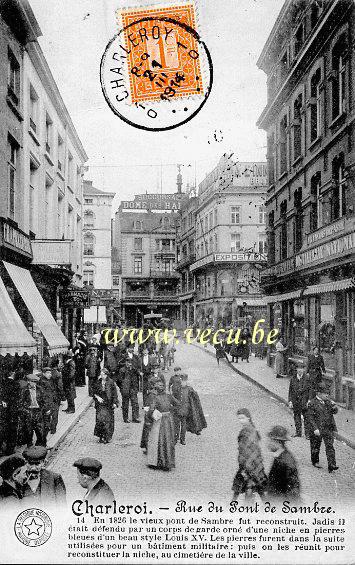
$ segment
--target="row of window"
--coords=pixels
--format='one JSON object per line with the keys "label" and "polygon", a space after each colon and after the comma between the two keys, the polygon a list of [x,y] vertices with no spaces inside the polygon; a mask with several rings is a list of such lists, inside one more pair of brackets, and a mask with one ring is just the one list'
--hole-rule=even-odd
{"label": "row of window", "polygon": [[[197,257],[202,257],[211,253],[218,251],[217,238],[217,234],[215,234],[214,238],[210,236],[209,240],[202,241],[201,243],[196,245],[196,253]],[[240,251],[241,247],[241,233],[230,233],[230,252],[233,253]],[[255,251],[262,254],[267,254],[267,242],[265,233],[258,236],[258,243],[254,245]]]}
{"label": "row of window", "polygon": [[[172,218],[165,216],[160,219],[160,224],[165,228],[171,228],[175,226],[175,222],[174,218]],[[137,219],[133,221],[133,229],[138,231],[142,231],[143,229],[143,221],[141,220],[137,220]]]}
{"label": "row of window", "polygon": [[[278,124],[276,135],[273,131],[268,138],[268,159],[269,183],[273,184],[276,179],[276,173],[280,177],[290,169],[290,161],[294,162],[306,152],[306,138],[309,145],[316,141],[322,134],[322,125],[324,121],[324,114],[326,85],[322,76],[321,68],[317,68],[310,78],[308,95],[303,92],[299,93],[293,103],[292,107],[286,110]],[[347,46],[346,37],[344,33],[338,40],[332,51],[332,71],[330,77],[331,111],[330,120],[331,122],[346,112],[348,84],[346,68]],[[308,135],[304,135],[305,130],[304,124],[305,116],[307,120],[307,127]],[[308,111],[304,111],[307,102]]]}
{"label": "row of window", "polygon": [[[197,237],[198,237],[208,232],[212,228],[217,226],[217,209],[215,209],[214,212],[210,210],[209,214],[204,217],[204,219],[201,218],[197,220],[196,229],[196,233]],[[229,217],[230,224],[237,225],[243,223],[242,208],[241,204],[238,206],[231,206],[230,209],[230,219]],[[265,224],[265,207],[261,204],[258,208],[258,224]]]}
{"label": "row of window", "polygon": [[[174,270],[174,259],[156,259],[154,265],[154,270],[162,274],[172,274]],[[133,260],[133,274],[137,275],[141,275],[143,272],[143,257],[139,256],[135,256]]]}

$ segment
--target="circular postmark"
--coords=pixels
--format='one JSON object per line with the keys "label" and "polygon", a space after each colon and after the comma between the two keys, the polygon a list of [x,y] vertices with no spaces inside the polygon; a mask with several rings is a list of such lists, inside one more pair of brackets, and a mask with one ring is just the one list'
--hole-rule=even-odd
{"label": "circular postmark", "polygon": [[100,71],[100,79],[102,91],[111,110],[126,123],[140,129],[151,131],[161,131],[170,130],[186,123],[199,113],[206,102],[211,92],[213,81],[213,68],[211,56],[206,45],[192,27],[171,17],[146,16],[128,22],[108,44],[101,60]]}
{"label": "circular postmark", "polygon": [[22,511],[16,518],[14,528],[15,534],[18,540],[25,545],[32,547],[40,546],[47,542],[51,535],[52,531],[52,523],[47,513],[42,510],[33,508]]}

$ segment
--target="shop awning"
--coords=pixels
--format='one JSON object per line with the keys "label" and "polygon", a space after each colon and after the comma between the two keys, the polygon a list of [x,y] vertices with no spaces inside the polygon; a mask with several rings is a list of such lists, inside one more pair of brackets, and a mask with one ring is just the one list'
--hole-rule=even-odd
{"label": "shop awning", "polygon": [[355,282],[353,278],[344,279],[339,281],[334,281],[326,283],[316,284],[318,285],[312,285],[306,288],[304,295],[310,295],[319,294],[338,291],[343,290],[350,288],[355,288]]}
{"label": "shop awning", "polygon": [[246,297],[244,298],[236,298],[234,302],[237,306],[242,306],[244,302],[247,304],[247,308],[249,306],[266,306],[267,304],[266,299],[261,297]]}
{"label": "shop awning", "polygon": [[20,355],[26,353],[30,355],[36,353],[36,342],[27,330],[22,321],[9,295],[1,278],[0,279],[0,355],[4,356],[7,354],[13,355],[16,353]]}
{"label": "shop awning", "polygon": [[266,296],[264,297],[265,303],[274,303],[288,300],[296,298],[300,298],[302,291],[302,289],[300,289],[295,291],[278,295],[272,295]]}
{"label": "shop awning", "polygon": [[16,265],[11,264],[4,261],[4,264],[18,291],[47,342],[50,355],[65,352],[70,346],[69,342],[63,334],[48,308],[35,284],[29,271]]}

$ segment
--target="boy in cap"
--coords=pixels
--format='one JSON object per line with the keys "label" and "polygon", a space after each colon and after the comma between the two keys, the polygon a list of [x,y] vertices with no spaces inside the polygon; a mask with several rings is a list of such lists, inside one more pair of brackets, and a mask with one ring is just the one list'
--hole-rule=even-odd
{"label": "boy in cap", "polygon": [[26,480],[26,462],[24,458],[18,455],[12,455],[2,462],[0,466],[0,477],[4,480],[0,487],[0,494],[1,508],[7,502],[13,503],[17,500],[22,499],[23,495],[22,493],[24,484]]}
{"label": "boy in cap", "polygon": [[100,477],[100,471],[102,467],[102,463],[95,459],[88,457],[81,458],[74,462],[73,466],[77,468],[77,476],[79,484],[86,489],[86,492],[84,498],[87,502],[92,503],[105,505],[108,504],[112,504],[115,500],[113,492],[106,482]]}
{"label": "boy in cap", "polygon": [[48,470],[44,468],[45,460],[47,453],[47,448],[40,446],[33,446],[24,450],[23,455],[27,464],[27,481],[24,492],[24,498],[28,498],[35,503],[44,505],[53,504],[57,505],[66,503],[66,489],[63,479],[61,475]]}
{"label": "boy in cap", "polygon": [[277,425],[272,428],[268,434],[268,447],[274,458],[274,460],[269,473],[267,490],[268,498],[274,499],[279,499],[280,501],[287,500],[294,502],[300,502],[300,484],[296,462],[291,452],[287,449],[286,444],[289,439],[287,431],[283,426]]}
{"label": "boy in cap", "polygon": [[22,390],[20,404],[24,429],[24,439],[28,447],[33,446],[33,434],[36,433],[36,445],[46,446],[46,442],[44,430],[44,416],[45,406],[43,394],[41,389],[39,386],[40,377],[39,372],[27,375],[27,386]]}
{"label": "boy in cap", "polygon": [[334,402],[329,398],[327,385],[322,382],[317,384],[316,389],[316,396],[308,403],[308,414],[310,430],[310,437],[311,459],[313,467],[319,467],[319,454],[322,441],[323,439],[325,447],[328,464],[328,471],[330,473],[338,469],[336,462],[334,446],[334,434],[337,429],[334,416],[338,411],[338,409]]}

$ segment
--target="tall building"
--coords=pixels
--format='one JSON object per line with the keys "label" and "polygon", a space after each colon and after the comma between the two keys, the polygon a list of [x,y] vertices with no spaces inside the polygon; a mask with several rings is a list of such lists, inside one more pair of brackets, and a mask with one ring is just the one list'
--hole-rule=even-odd
{"label": "tall building", "polygon": [[[177,319],[179,315],[179,302],[178,295],[179,275],[175,269],[176,255],[175,243],[176,239],[176,225],[177,215],[175,211],[180,207],[180,195],[166,194],[147,194],[135,196],[134,200],[122,202],[115,216],[115,239],[114,243],[118,250],[121,266],[121,311],[124,318],[137,327],[144,321],[144,315],[152,313],[172,319]],[[166,210],[164,213],[158,210]]]}
{"label": "tall building", "polygon": [[227,156],[223,156],[218,164],[199,185],[197,203],[193,202],[195,223],[195,258],[189,266],[189,274],[195,277],[195,323],[222,323],[226,326],[236,321],[243,322],[247,315],[258,318],[265,312],[265,305],[259,285],[261,268],[266,264],[266,242],[264,202],[267,186],[266,163],[235,163]]}
{"label": "tall building", "polygon": [[354,225],[355,187],[354,110],[354,70],[355,4],[350,0],[335,0],[328,2],[287,0],[284,4],[259,58],[258,65],[267,75],[268,103],[257,124],[267,132],[269,183],[266,206],[269,248],[267,269],[263,273],[262,278],[269,305],[270,324],[279,327],[288,346],[291,360],[300,363],[314,345],[320,346],[334,395],[338,399],[348,399],[349,381],[355,378],[354,293],[353,289],[355,240]]}
{"label": "tall building", "polygon": [[37,40],[41,31],[27,0],[9,0],[0,4],[0,63],[2,67],[0,95],[0,285],[0,353],[30,353],[36,356],[39,363],[44,352],[51,355],[65,351],[74,332],[80,326],[85,297],[80,292],[82,270],[81,247],[82,181],[83,165],[87,157]]}
{"label": "tall building", "polygon": [[90,286],[96,289],[112,289],[112,272],[111,253],[112,241],[111,226],[112,204],[115,194],[110,192],[104,192],[94,187],[92,181],[85,180],[83,192],[84,200],[83,248],[83,284]]}

